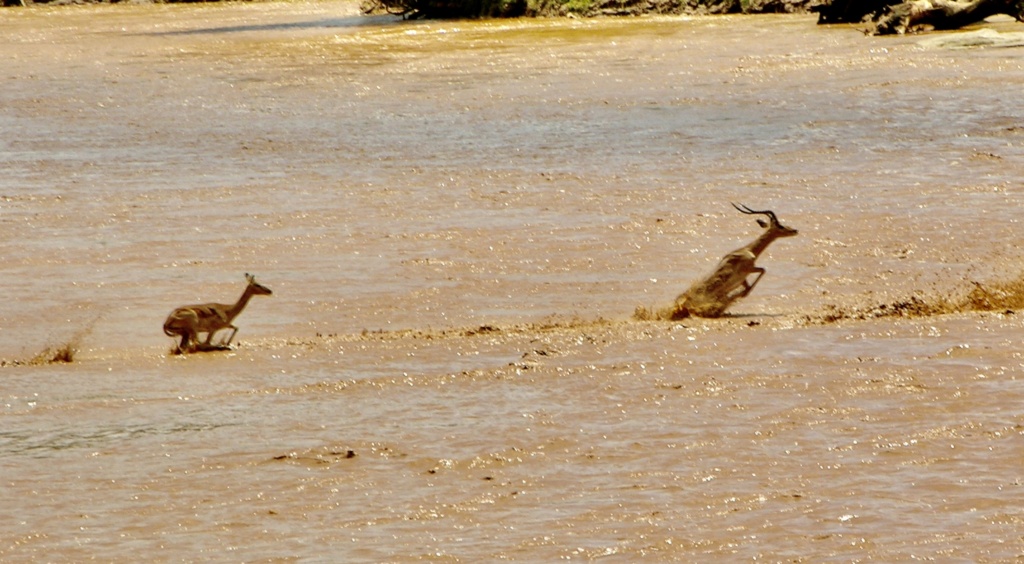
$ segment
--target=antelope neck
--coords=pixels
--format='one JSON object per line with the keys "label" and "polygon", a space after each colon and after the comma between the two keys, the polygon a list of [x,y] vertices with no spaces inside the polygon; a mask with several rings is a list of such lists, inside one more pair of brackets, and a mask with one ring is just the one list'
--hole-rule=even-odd
{"label": "antelope neck", "polygon": [[246,306],[248,302],[254,294],[252,286],[248,286],[235,304],[227,311],[228,322],[238,315]]}
{"label": "antelope neck", "polygon": [[779,232],[778,232],[771,228],[769,228],[756,239],[748,245],[748,249],[757,257],[766,249],[769,244],[779,237]]}

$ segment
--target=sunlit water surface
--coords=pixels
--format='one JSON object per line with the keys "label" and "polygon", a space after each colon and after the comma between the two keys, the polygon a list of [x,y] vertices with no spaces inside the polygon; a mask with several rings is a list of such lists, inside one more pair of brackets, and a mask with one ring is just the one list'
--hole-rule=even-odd
{"label": "sunlit water surface", "polygon": [[[0,506],[0,561],[220,560],[457,561],[657,558],[667,560],[1014,560],[1024,555],[1024,377],[1022,311],[816,323],[827,312],[957,291],[1022,273],[1021,210],[1024,203],[1024,48],[950,48],[915,37],[869,38],[852,27],[816,27],[813,16],[429,22],[360,16],[351,2],[40,8],[0,11],[0,248],[0,359]],[[728,203],[772,209],[801,235],[776,242],[760,260],[768,275],[724,320],[631,321],[634,307],[660,307],[760,229]],[[236,351],[175,358],[159,326],[176,305],[235,299],[252,272],[275,296],[254,298],[239,319]],[[72,364],[12,365],[65,342],[79,345]],[[1016,23],[983,25],[1000,33],[1019,31]]]}

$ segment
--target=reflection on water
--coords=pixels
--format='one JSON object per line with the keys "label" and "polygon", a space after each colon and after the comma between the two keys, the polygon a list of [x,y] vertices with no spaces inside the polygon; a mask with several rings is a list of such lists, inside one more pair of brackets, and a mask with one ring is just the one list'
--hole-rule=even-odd
{"label": "reflection on water", "polygon": [[[329,552],[354,561],[623,559],[1013,559],[1021,554],[1019,494],[1020,314],[1013,309],[916,317],[832,315],[835,311],[870,312],[920,296],[950,296],[1024,271],[1018,241],[1024,170],[1024,111],[1007,101],[1024,86],[1024,51],[923,47],[915,37],[867,38],[850,27],[816,27],[812,16],[426,22],[360,17],[350,2],[46,7],[4,12],[0,104],[1,359],[17,360],[81,335],[82,348],[72,365],[0,366],[0,500],[16,518],[0,525],[0,560],[121,560],[137,550],[165,559],[315,559]],[[758,262],[768,273],[730,318],[669,323],[631,321],[635,307],[664,307],[726,252],[751,241],[761,229],[728,202],[774,210],[802,235],[774,245]],[[253,272],[275,290],[275,297],[251,304],[238,319],[240,347],[233,353],[172,357],[159,325],[177,305],[236,299],[243,272]],[[985,24],[1007,34],[1014,23]]]}
{"label": "reflection on water", "polygon": [[267,24],[255,24],[227,26],[219,26],[204,28],[194,28],[170,31],[156,32],[151,32],[151,36],[169,35],[214,34],[228,34],[250,32],[294,32],[310,30],[323,31],[328,31],[340,28],[353,28],[362,27],[374,29],[397,22],[400,18],[393,16],[364,16],[360,15],[335,18],[317,19],[308,21],[292,22],[278,22]]}
{"label": "reflection on water", "polygon": [[74,430],[62,426],[49,432],[38,428],[27,429],[14,432],[0,432],[0,449],[11,455],[50,456],[57,452],[72,449],[97,449],[108,448],[111,444],[128,442],[138,439],[144,439],[146,435],[165,435],[179,433],[197,433],[221,427],[224,423],[203,424],[187,423],[180,423],[166,427],[159,427],[147,425],[136,425],[105,427],[90,426],[86,429]]}

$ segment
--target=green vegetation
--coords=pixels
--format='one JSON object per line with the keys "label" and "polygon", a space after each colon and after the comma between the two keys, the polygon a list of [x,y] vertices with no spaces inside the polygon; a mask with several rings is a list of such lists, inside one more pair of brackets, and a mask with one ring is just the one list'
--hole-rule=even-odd
{"label": "green vegetation", "polygon": [[565,0],[560,2],[564,12],[578,14],[588,14],[594,7],[594,3],[590,0]]}
{"label": "green vegetation", "polygon": [[811,8],[812,0],[547,0],[363,0],[362,8],[367,13],[391,13],[411,19],[496,18],[501,17],[620,16],[638,16],[648,14],[700,14],[806,12]]}
{"label": "green vegetation", "polygon": [[527,14],[527,0],[364,0],[362,8],[365,13],[389,13],[403,16],[410,19],[435,18],[439,19],[458,18],[520,17]]}

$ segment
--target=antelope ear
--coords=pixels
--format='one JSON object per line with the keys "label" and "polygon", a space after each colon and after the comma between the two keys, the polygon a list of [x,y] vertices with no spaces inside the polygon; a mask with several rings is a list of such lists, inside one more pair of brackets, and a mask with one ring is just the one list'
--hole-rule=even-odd
{"label": "antelope ear", "polygon": [[768,224],[763,220],[759,219],[755,220],[757,221],[758,225],[762,227],[763,228],[767,228],[768,226]]}

